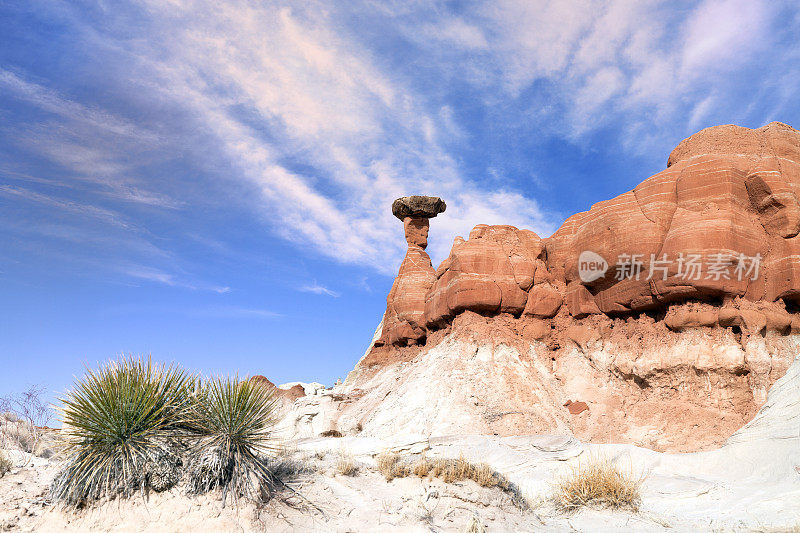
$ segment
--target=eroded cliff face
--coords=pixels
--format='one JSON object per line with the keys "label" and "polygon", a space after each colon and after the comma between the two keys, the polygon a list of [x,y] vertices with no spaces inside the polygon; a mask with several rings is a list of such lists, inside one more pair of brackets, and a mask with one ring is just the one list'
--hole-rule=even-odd
{"label": "eroded cliff face", "polygon": [[[390,368],[418,364],[442,342],[458,339],[465,357],[484,346],[514,348],[518,362],[513,371],[524,391],[547,390],[540,394],[507,392],[517,386],[500,374],[498,382],[483,384],[475,394],[496,398],[502,390],[510,413],[485,429],[503,434],[564,428],[595,438],[627,443],[648,427],[668,450],[698,449],[722,441],[749,419],[763,402],[768,388],[794,360],[800,323],[800,133],[785,124],[772,123],[757,130],[728,125],[708,128],[681,142],[669,156],[667,168],[626,193],[570,217],[551,237],[542,239],[533,232],[509,226],[476,226],[467,239],[456,237],[449,257],[434,271],[423,246],[415,245],[409,229],[427,227],[428,215],[409,206],[402,214],[410,247],[389,297],[381,331],[347,382],[353,390],[370,390]],[[585,401],[589,408],[573,414],[563,403]],[[701,425],[706,436],[689,435],[686,428]],[[410,216],[423,217],[412,224]]]}
{"label": "eroded cliff face", "polygon": [[[717,325],[744,330],[746,334],[760,334],[767,329],[789,334],[796,309],[800,309],[800,159],[800,133],[785,124],[772,123],[757,130],[728,125],[708,128],[681,142],[670,155],[667,169],[649,178],[631,191],[570,217],[550,238],[542,239],[531,231],[507,226],[475,226],[467,241],[457,236],[449,256],[436,270],[433,282],[425,256],[409,255],[387,302],[387,319],[401,310],[409,320],[384,320],[384,336],[378,344],[384,350],[425,340],[428,332],[447,327],[458,314],[469,310],[489,317],[504,314],[550,320],[560,312],[578,320],[590,315],[631,316],[644,312],[663,319],[671,329]],[[714,309],[676,306],[687,302],[708,302]],[[410,328],[416,333],[395,334],[394,330]]]}

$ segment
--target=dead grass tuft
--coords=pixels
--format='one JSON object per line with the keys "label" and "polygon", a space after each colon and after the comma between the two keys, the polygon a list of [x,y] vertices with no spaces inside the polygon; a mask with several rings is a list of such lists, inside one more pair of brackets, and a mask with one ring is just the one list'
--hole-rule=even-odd
{"label": "dead grass tuft", "polygon": [[390,452],[382,452],[377,458],[377,466],[380,473],[383,474],[386,480],[390,481],[395,478],[406,477],[410,474],[410,469],[404,464],[399,455],[395,452]]}
{"label": "dead grass tuft", "polygon": [[356,476],[359,470],[358,465],[352,455],[344,451],[341,451],[336,464],[336,472],[341,475],[348,476]]}
{"label": "dead grass tuft", "polygon": [[0,451],[0,479],[11,469],[12,465],[11,461],[4,452]]}
{"label": "dead grass tuft", "polygon": [[465,529],[465,533],[484,533],[487,529],[480,518],[480,517],[474,515],[468,527]]}
{"label": "dead grass tuft", "polygon": [[571,472],[557,483],[553,496],[554,503],[557,509],[563,512],[573,512],[584,506],[599,506],[616,510],[625,509],[637,512],[641,501],[640,488],[645,478],[644,474],[637,476],[631,471],[622,471],[608,459],[592,458],[572,468]]}
{"label": "dead grass tuft", "polygon": [[440,478],[446,483],[454,483],[467,480],[471,480],[483,487],[500,489],[511,494],[515,505],[522,509],[527,508],[527,503],[516,486],[510,482],[501,474],[495,471],[486,463],[472,464],[462,456],[457,459],[430,459],[423,455],[415,461],[404,460],[395,452],[386,452],[380,454],[377,458],[378,469],[388,481],[398,478],[414,476],[421,478]]}

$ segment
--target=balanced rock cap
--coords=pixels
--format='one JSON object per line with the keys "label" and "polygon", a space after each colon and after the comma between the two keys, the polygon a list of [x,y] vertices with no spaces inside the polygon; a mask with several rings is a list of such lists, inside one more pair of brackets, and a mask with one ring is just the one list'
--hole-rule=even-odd
{"label": "balanced rock cap", "polygon": [[438,197],[420,196],[408,196],[396,199],[392,205],[392,212],[394,216],[401,220],[407,217],[421,217],[430,218],[435,217],[446,210],[446,203]]}

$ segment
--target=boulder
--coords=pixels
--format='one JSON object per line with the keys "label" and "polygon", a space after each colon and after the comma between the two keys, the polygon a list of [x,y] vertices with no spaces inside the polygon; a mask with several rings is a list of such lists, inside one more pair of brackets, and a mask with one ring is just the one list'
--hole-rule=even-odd
{"label": "boulder", "polygon": [[563,303],[563,298],[558,290],[548,283],[542,283],[532,287],[528,295],[528,299],[524,311],[525,315],[541,318],[551,318],[557,314]]}
{"label": "boulder", "polygon": [[528,297],[528,291],[534,283],[537,268],[545,265],[541,259],[545,250],[541,240],[534,232],[510,226],[495,226],[479,225],[472,230],[468,240],[456,239],[449,255],[436,270],[436,279],[426,299],[425,310],[426,322],[429,327],[441,327],[446,324],[457,314],[468,311],[489,315],[504,313],[519,316],[525,308]]}
{"label": "boulder", "polygon": [[402,221],[407,217],[418,217],[431,218],[435,217],[446,210],[446,203],[438,197],[420,196],[408,196],[396,199],[392,205],[392,211],[393,215]]}

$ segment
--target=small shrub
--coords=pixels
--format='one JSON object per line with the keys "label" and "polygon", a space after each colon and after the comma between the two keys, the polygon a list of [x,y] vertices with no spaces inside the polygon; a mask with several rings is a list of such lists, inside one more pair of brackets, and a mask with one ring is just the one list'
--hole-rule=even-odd
{"label": "small shrub", "polygon": [[395,478],[406,477],[410,474],[411,470],[400,458],[400,456],[395,452],[384,451],[377,458],[377,465],[379,472],[383,474],[386,480],[390,481]]}
{"label": "small shrub", "polygon": [[136,490],[145,488],[149,472],[165,461],[177,461],[175,451],[188,423],[189,401],[187,391],[191,379],[182,371],[161,365],[155,365],[148,359],[129,357],[110,363],[96,372],[89,370],[84,378],[76,382],[73,390],[62,400],[63,406],[60,410],[63,424],[62,435],[65,466],[56,476],[51,486],[51,494],[55,500],[72,505],[81,505],[101,497],[118,495],[127,496]]}
{"label": "small shrub", "polygon": [[44,456],[49,453],[49,447],[42,443],[42,437],[53,415],[51,408],[46,403],[44,399],[45,388],[38,386],[32,386],[21,393],[13,394],[0,399],[0,446],[11,446],[32,455]]}
{"label": "small shrub", "polygon": [[192,447],[189,469],[189,492],[196,494],[203,493],[218,487],[222,489],[224,507],[228,492],[232,492],[235,499],[241,496],[255,501],[272,492],[275,480],[268,467],[269,458],[277,456],[280,448],[273,438],[272,430],[276,422],[277,402],[271,391],[255,382],[233,378],[215,378],[200,385],[194,404],[193,419],[198,438]]}
{"label": "small shrub", "polygon": [[614,509],[628,509],[637,512],[641,501],[640,488],[645,476],[636,476],[631,472],[623,472],[609,460],[605,459],[592,458],[586,462],[574,467],[569,474],[559,481],[555,489],[553,497],[556,508],[563,512],[572,512],[584,506],[594,505]]}
{"label": "small shrub", "polygon": [[8,458],[4,452],[0,451],[0,478],[2,478],[6,473],[10,471],[12,464],[11,460]]}
{"label": "small shrub", "polygon": [[330,437],[339,438],[343,437],[342,433],[339,431],[335,429],[331,429],[325,431],[320,434],[320,437]]}
{"label": "small shrub", "polygon": [[273,478],[280,483],[285,484],[295,481],[299,478],[316,472],[315,468],[307,462],[283,456],[273,459],[269,464],[269,470]]}
{"label": "small shrub", "polygon": [[358,472],[358,466],[351,454],[341,451],[336,464],[336,472],[341,475],[348,476],[355,476]]}
{"label": "small shrub", "polygon": [[487,529],[480,518],[477,516],[473,516],[471,521],[465,530],[465,533],[484,533]]}

